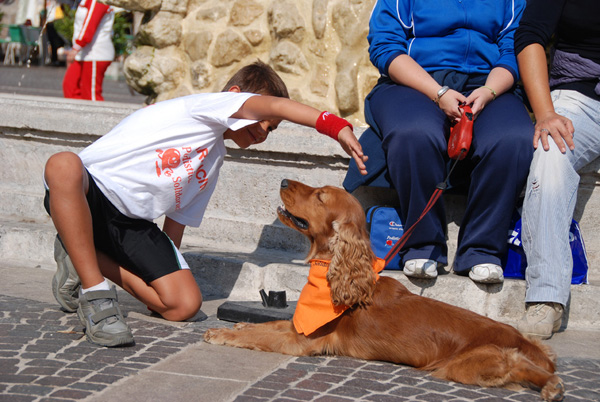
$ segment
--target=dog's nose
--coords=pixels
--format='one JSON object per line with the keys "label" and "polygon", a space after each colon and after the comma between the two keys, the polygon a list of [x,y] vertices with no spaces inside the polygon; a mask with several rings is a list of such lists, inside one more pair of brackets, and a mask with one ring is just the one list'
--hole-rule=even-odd
{"label": "dog's nose", "polygon": [[281,183],[281,188],[284,189],[288,187],[288,183],[289,184],[287,179],[283,179]]}

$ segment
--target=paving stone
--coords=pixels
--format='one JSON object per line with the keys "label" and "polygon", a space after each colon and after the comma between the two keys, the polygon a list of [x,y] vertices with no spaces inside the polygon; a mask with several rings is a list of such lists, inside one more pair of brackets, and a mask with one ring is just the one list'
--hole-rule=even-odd
{"label": "paving stone", "polygon": [[353,401],[353,399],[329,395],[326,395],[315,399],[315,402],[346,402]]}
{"label": "paving stone", "polygon": [[396,385],[388,383],[374,380],[362,379],[352,379],[347,381],[344,385],[347,386],[360,388],[376,392],[385,392],[394,387]]}
{"label": "paving stone", "polygon": [[377,394],[373,395],[370,395],[365,397],[364,399],[368,401],[377,402],[401,402],[410,400],[407,398],[392,395],[388,395]]}
{"label": "paving stone", "polygon": [[19,384],[10,388],[11,393],[19,394],[32,395],[36,395],[40,396],[49,394],[53,389],[52,387],[32,384]]}
{"label": "paving stone", "polygon": [[287,390],[281,394],[282,397],[286,397],[294,400],[307,401],[311,401],[316,397],[320,394],[319,393],[305,390],[292,389],[288,389],[290,390]]}
{"label": "paving stone", "polygon": [[265,398],[271,398],[278,394],[280,392],[276,390],[263,389],[257,388],[251,388],[247,390],[246,390],[243,395],[246,396]]}
{"label": "paving stone", "polygon": [[45,376],[40,378],[35,381],[36,384],[52,386],[53,387],[62,387],[67,386],[77,381],[77,378],[64,377],[56,376]]}
{"label": "paving stone", "polygon": [[266,401],[269,399],[256,397],[255,396],[243,395],[239,395],[241,396],[237,396],[234,400],[234,402],[257,402]]}
{"label": "paving stone", "polygon": [[0,402],[29,402],[33,401],[37,399],[37,397],[33,396],[10,394],[11,395],[3,394],[5,395],[0,395]]}
{"label": "paving stone", "polygon": [[50,396],[54,398],[76,399],[75,400],[83,399],[92,394],[92,392],[88,392],[79,390],[69,389],[62,389],[52,393]]}
{"label": "paving stone", "polygon": [[327,382],[316,381],[312,379],[309,379],[301,381],[295,386],[302,389],[312,390],[321,392],[325,392],[326,391],[332,387],[332,384],[326,383]]}

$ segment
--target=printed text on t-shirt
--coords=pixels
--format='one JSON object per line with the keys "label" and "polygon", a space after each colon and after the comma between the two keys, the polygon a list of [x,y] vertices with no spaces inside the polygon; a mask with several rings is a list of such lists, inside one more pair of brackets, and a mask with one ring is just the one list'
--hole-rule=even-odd
{"label": "printed text on t-shirt", "polygon": [[[160,149],[156,150],[158,159],[155,163],[157,178],[163,176],[170,178],[173,184],[174,194],[177,210],[181,208],[181,196],[183,192],[182,181],[186,178],[188,184],[195,180],[199,183],[199,187],[197,191],[203,190],[208,183],[207,173],[204,168],[203,161],[208,154],[207,148],[198,148],[193,151],[191,147],[182,147],[181,150],[171,148],[164,151]],[[194,163],[199,167],[194,170]],[[192,160],[198,156],[198,161]]]}

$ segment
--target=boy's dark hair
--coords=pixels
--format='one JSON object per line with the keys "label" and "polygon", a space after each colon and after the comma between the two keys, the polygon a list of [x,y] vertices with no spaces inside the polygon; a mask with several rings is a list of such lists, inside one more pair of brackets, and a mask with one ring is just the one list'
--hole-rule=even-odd
{"label": "boy's dark hair", "polygon": [[233,86],[239,86],[242,92],[246,92],[279,97],[289,98],[288,90],[284,82],[274,70],[264,62],[257,60],[257,61],[242,68],[232,76],[223,89],[223,92],[227,91]]}

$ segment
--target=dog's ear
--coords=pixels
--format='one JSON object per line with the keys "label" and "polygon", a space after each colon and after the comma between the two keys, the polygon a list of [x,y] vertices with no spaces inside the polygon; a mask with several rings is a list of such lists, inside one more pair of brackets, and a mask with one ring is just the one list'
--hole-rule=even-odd
{"label": "dog's ear", "polygon": [[330,240],[329,244],[333,255],[328,272],[327,277],[331,290],[331,299],[336,306],[342,304],[349,306],[371,304],[375,286],[376,276],[372,267],[375,256],[371,248],[366,230],[358,226],[353,222],[332,222],[335,234]]}

